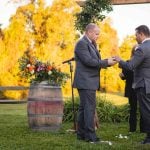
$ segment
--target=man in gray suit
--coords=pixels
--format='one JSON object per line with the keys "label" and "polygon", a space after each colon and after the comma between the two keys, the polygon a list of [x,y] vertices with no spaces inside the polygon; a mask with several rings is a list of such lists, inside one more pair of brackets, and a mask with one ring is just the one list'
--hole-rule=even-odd
{"label": "man in gray suit", "polygon": [[127,62],[126,62],[120,59],[122,58],[116,57],[115,56],[116,61],[120,62],[119,63],[119,66],[125,69],[132,70],[134,70],[134,77],[133,88],[136,89],[137,97],[137,98],[139,102],[141,115],[143,119],[143,130],[146,134],[147,132],[147,136],[143,142],[142,140],[142,144],[150,144],[150,31],[148,27],[144,25],[141,25],[135,29],[136,41],[137,39],[138,44],[140,44],[134,53],[133,57]]}
{"label": "man in gray suit", "polygon": [[77,139],[84,140],[88,142],[94,143],[99,141],[99,138],[96,136],[94,124],[94,118],[96,106],[96,92],[100,87],[100,69],[103,68],[113,65],[117,62],[113,60],[113,58],[102,60],[101,59],[99,52],[96,47],[96,40],[97,40],[99,36],[100,30],[98,26],[92,23],[88,24],[85,30],[85,34],[82,39],[80,39],[77,43],[75,47],[75,55],[76,67],[75,71],[73,87],[78,89],[78,91],[80,99],[80,103],[78,113],[78,122]]}

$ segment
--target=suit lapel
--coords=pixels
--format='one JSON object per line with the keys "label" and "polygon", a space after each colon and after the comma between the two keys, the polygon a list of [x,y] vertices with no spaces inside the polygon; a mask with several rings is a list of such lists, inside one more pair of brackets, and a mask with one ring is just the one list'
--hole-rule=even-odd
{"label": "suit lapel", "polygon": [[100,55],[96,47],[91,43],[90,44],[90,45],[95,52],[98,57],[100,58]]}
{"label": "suit lapel", "polygon": [[83,39],[87,41],[89,46],[91,47],[89,48],[93,51],[95,52],[93,53],[97,53],[95,54],[99,57],[97,58],[101,58],[99,53],[96,47],[88,40],[86,36],[84,36]]}

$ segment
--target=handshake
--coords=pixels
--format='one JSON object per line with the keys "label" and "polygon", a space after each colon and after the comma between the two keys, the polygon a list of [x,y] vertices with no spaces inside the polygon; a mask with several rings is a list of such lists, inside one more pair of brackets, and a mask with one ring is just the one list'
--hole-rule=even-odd
{"label": "handshake", "polygon": [[108,61],[108,65],[112,66],[119,62],[121,59],[119,56],[114,56],[112,57],[107,59]]}

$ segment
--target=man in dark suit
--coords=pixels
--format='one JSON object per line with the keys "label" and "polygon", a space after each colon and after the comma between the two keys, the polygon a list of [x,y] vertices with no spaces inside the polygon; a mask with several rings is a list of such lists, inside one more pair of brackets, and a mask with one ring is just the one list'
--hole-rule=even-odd
{"label": "man in dark suit", "polygon": [[78,89],[78,91],[80,98],[80,102],[78,114],[78,122],[77,139],[79,139],[94,143],[99,141],[99,137],[98,139],[95,132],[94,122],[94,118],[96,106],[96,92],[100,87],[100,69],[103,68],[113,65],[117,62],[113,60],[113,58],[102,60],[98,51],[95,43],[99,36],[100,30],[98,26],[92,23],[91,23],[89,24],[88,24],[85,30],[85,34],[82,39],[80,39],[77,43],[75,47],[75,56],[76,66],[74,80],[73,87]]}
{"label": "man in dark suit", "polygon": [[137,96],[137,98],[139,102],[141,115],[142,117],[142,123],[143,132],[147,133],[147,135],[144,141],[142,141],[142,144],[150,144],[150,31],[148,27],[144,25],[141,25],[135,29],[136,41],[137,39],[138,44],[140,44],[134,53],[133,57],[127,62],[124,61],[120,58],[116,56],[115,59],[119,62],[119,66],[122,68],[129,70],[134,70],[134,81],[132,87],[136,90]]}
{"label": "man in dark suit", "polygon": [[[129,132],[131,133],[136,131],[137,125],[137,109],[138,103],[136,93],[134,89],[132,88],[133,78],[134,73],[133,70],[127,70],[123,68],[122,67],[122,71],[119,75],[122,80],[125,80],[125,92],[124,96],[127,97],[128,97],[130,110],[129,113],[130,113],[129,116]],[[131,52],[131,59],[133,55],[138,45],[134,45]],[[142,129],[142,118],[140,115],[140,132],[144,131]]]}

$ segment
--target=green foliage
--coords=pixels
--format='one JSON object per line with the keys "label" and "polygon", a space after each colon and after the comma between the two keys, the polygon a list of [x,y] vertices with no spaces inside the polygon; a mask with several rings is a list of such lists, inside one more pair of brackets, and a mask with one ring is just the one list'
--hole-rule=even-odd
{"label": "green foliage", "polygon": [[[100,120],[100,121],[105,122],[115,122],[115,123],[124,121],[128,121],[129,115],[129,109],[128,105],[117,106],[107,101],[102,97],[97,97],[97,113]],[[63,120],[66,121],[73,121],[73,116],[72,105],[72,101],[71,99],[66,101],[65,101],[64,118]],[[79,99],[78,96],[75,100],[75,107],[76,115],[77,117],[77,112],[79,103]]]}
{"label": "green foliage", "polygon": [[[64,122],[68,122],[73,121],[74,117],[73,112],[74,114],[73,109],[73,105],[71,97],[70,99],[65,100],[64,104],[65,102],[64,113],[63,120]],[[75,117],[77,117],[77,113],[79,104],[79,97],[76,97],[74,101],[74,107],[75,113]]]}
{"label": "green foliage", "polygon": [[99,117],[101,121],[106,122],[121,122],[128,121],[129,113],[129,107],[128,105],[124,105],[118,106],[114,105],[110,102],[106,101],[103,97],[98,97],[97,100],[97,111],[98,117]]}
{"label": "green foliage", "polygon": [[81,12],[76,14],[77,19],[76,20],[76,27],[79,31],[83,32],[87,24],[91,23],[92,22],[94,23],[100,20],[101,21],[105,18],[105,14],[106,10],[108,12],[112,11],[112,9],[111,0],[86,0],[85,5],[84,5],[82,10]]}
{"label": "green foliage", "polygon": [[57,68],[54,64],[54,63],[47,62],[45,63],[40,61],[35,57],[30,55],[29,52],[31,51],[26,51],[25,53],[19,60],[20,76],[28,80],[30,80],[30,82],[41,82],[47,80],[49,84],[54,85],[60,85],[58,86],[64,85],[69,77],[69,74],[61,72],[60,68]]}

